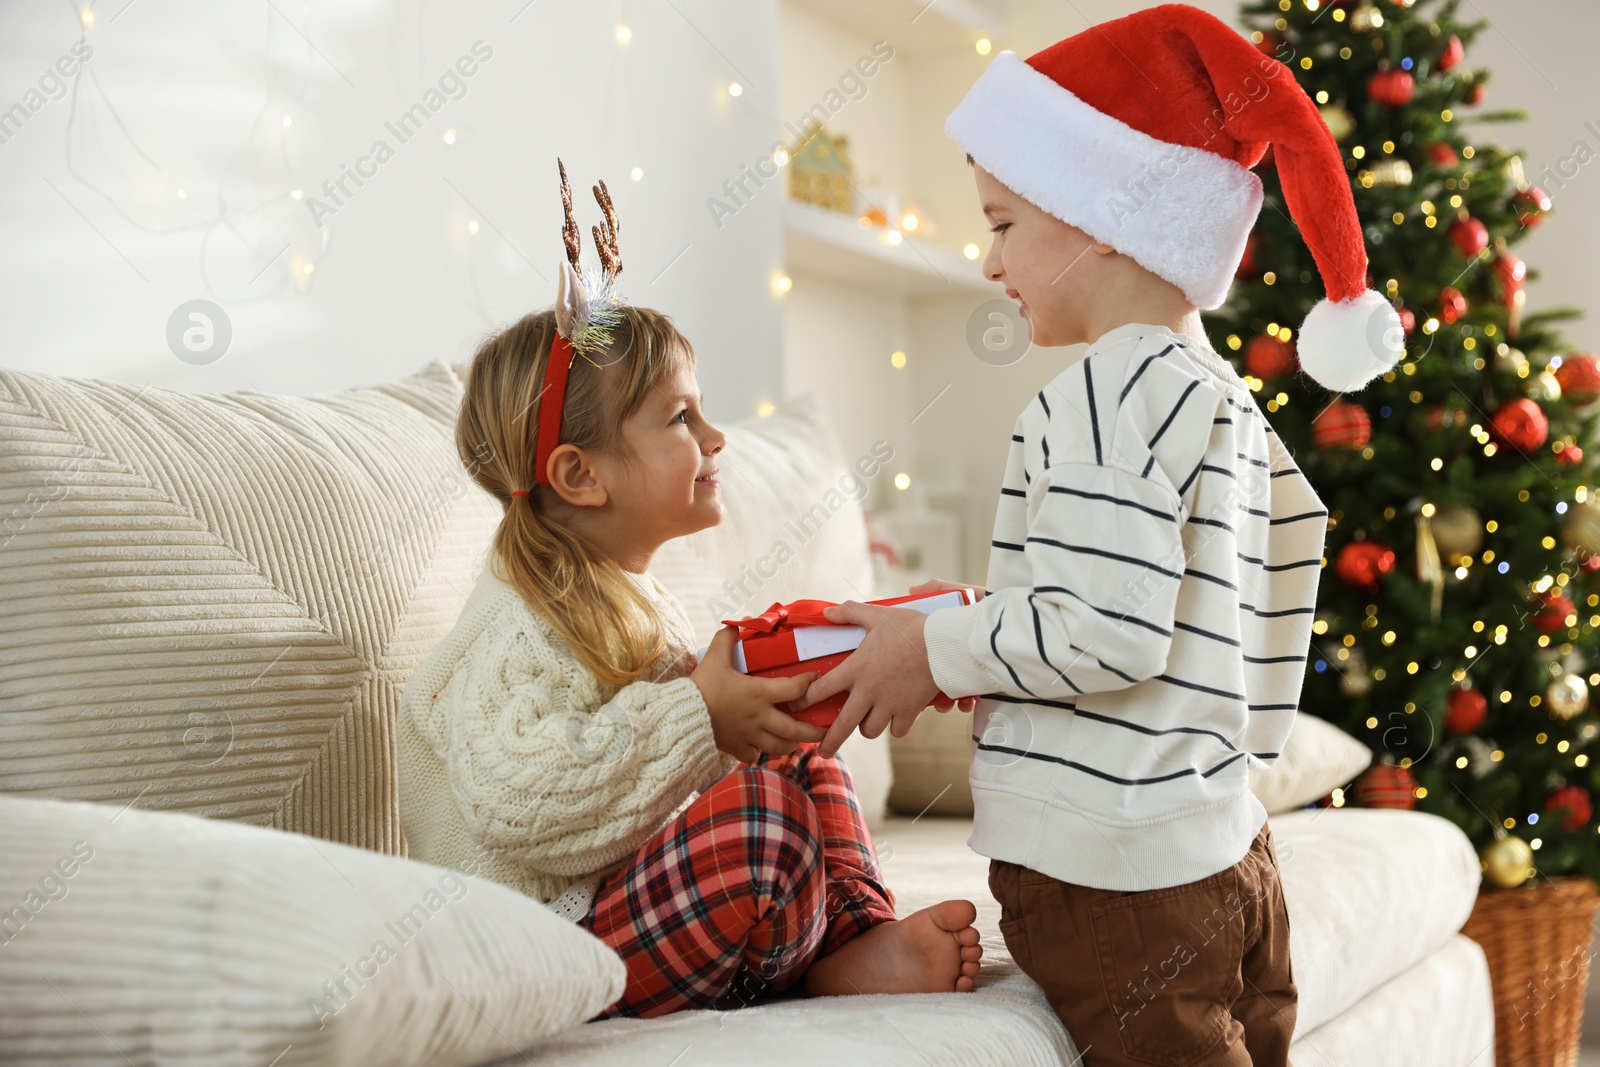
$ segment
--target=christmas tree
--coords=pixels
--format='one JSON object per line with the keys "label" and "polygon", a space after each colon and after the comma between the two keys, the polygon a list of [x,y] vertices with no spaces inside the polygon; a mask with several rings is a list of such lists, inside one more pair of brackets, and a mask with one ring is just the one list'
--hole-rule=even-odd
{"label": "christmas tree", "polygon": [[1293,331],[1324,291],[1311,255],[1291,221],[1269,153],[1258,168],[1266,197],[1228,305],[1206,318],[1213,344],[1235,359],[1272,423],[1330,509],[1326,555],[1301,707],[1370,743],[1376,760],[1351,791],[1336,791],[1330,803],[1417,808],[1455,821],[1480,848],[1492,884],[1516,886],[1532,873],[1600,875],[1600,838],[1589,800],[1600,770],[1586,752],[1600,730],[1587,690],[1600,681],[1600,514],[1587,444],[1600,392],[1600,361],[1564,346],[1551,325],[1575,311],[1522,312],[1527,271],[1512,249],[1552,208],[1546,194],[1525,179],[1521,158],[1478,134],[1484,123],[1520,120],[1521,112],[1484,112],[1487,74],[1466,65],[1466,49],[1486,23],[1456,21],[1459,0],[1259,0],[1244,6],[1246,27],[1261,50],[1286,64],[1319,107],[1345,158],[1370,257],[1368,283],[1396,304],[1406,335],[1402,363],[1357,394],[1331,395],[1297,370]]}

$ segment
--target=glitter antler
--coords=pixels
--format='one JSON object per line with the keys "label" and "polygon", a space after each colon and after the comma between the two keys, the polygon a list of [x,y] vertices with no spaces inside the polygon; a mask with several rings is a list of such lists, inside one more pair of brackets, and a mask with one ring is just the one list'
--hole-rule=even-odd
{"label": "glitter antler", "polygon": [[619,276],[622,271],[618,241],[618,221],[609,193],[602,178],[593,189],[594,195],[601,208],[605,218],[604,226],[592,227],[594,241],[604,270],[613,278]]}
{"label": "glitter antler", "polygon": [[580,270],[581,244],[580,231],[574,217],[570,185],[562,162],[558,156],[558,167],[561,179],[561,196],[564,212],[563,236],[568,260],[574,270]]}

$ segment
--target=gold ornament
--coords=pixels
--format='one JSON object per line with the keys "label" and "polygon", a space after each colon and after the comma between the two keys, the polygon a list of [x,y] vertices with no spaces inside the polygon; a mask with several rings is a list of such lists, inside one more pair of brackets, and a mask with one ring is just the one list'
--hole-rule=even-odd
{"label": "gold ornament", "polygon": [[1386,186],[1409,186],[1413,179],[1413,172],[1409,163],[1403,159],[1391,157],[1376,161],[1369,171],[1375,185]]}
{"label": "gold ornament", "polygon": [[1347,697],[1355,698],[1367,695],[1372,688],[1373,680],[1368,668],[1364,652],[1361,648],[1351,648],[1347,659],[1341,662],[1335,659],[1341,674],[1339,685],[1341,694]]}
{"label": "gold ornament", "polygon": [[1482,866],[1485,875],[1492,884],[1501,888],[1514,888],[1522,884],[1533,875],[1533,851],[1527,842],[1516,836],[1507,834],[1498,838],[1485,847],[1481,855]]}
{"label": "gold ornament", "polygon": [[1526,377],[1529,372],[1530,366],[1528,359],[1525,354],[1518,349],[1507,346],[1503,352],[1497,353],[1494,362],[1495,368],[1502,373],[1519,377]]}
{"label": "gold ornament", "polygon": [[1431,594],[1431,619],[1436,622],[1441,618],[1442,599],[1445,577],[1438,548],[1431,528],[1430,519],[1419,510],[1416,519],[1416,574],[1419,581],[1429,585]]}
{"label": "gold ornament", "polygon": [[1561,389],[1558,381],[1554,373],[1546,369],[1539,372],[1529,383],[1526,389],[1526,396],[1538,402],[1554,402],[1559,400],[1561,395]]}
{"label": "gold ornament", "polygon": [[1330,104],[1321,107],[1319,110],[1325,122],[1336,141],[1343,142],[1356,128],[1356,120],[1349,110],[1339,104]]}
{"label": "gold ornament", "polygon": [[1583,712],[1588,705],[1588,686],[1582,677],[1574,673],[1565,673],[1551,681],[1546,692],[1546,702],[1552,717],[1565,721],[1570,720]]}
{"label": "gold ornament", "polygon": [[1350,21],[1351,29],[1356,32],[1367,33],[1383,25],[1383,17],[1372,3],[1362,3],[1351,12]]}
{"label": "gold ornament", "polygon": [[1567,549],[1580,552],[1587,556],[1600,554],[1600,504],[1591,498],[1581,502],[1575,502],[1570,507],[1561,529],[1561,542]]}
{"label": "gold ornament", "polygon": [[1484,530],[1483,523],[1475,509],[1466,505],[1447,504],[1439,506],[1431,520],[1431,532],[1438,552],[1442,559],[1457,564],[1460,558],[1474,556],[1483,543]]}

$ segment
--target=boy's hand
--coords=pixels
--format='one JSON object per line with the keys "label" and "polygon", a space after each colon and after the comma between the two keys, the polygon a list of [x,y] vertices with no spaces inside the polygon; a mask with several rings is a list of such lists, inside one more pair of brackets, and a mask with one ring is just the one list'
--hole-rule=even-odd
{"label": "boy's hand", "polygon": [[930,671],[923,634],[926,615],[913,609],[867,605],[855,600],[825,609],[825,616],[832,622],[866,627],[867,632],[861,644],[845,661],[810,684],[802,701],[794,704],[797,711],[841,691],[850,690],[845,705],[819,745],[818,752],[831,758],[859,723],[863,736],[876,737],[889,725],[894,736],[903,737],[940,690]]}

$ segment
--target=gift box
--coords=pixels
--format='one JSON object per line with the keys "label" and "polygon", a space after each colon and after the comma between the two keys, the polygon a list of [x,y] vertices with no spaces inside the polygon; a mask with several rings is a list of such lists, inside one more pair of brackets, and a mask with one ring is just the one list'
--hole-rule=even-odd
{"label": "gift box", "polygon": [[[865,626],[830,623],[822,612],[835,603],[821,600],[799,600],[786,604],[776,603],[757,616],[722,621],[741,628],[731,656],[734,667],[747,674],[763,677],[784,677],[815,671],[823,675],[845,660],[860,645],[867,632]],[[909,608],[926,614],[940,609],[975,603],[975,589],[963,588],[866,601],[873,605]],[[801,721],[826,728],[833,723],[846,701],[849,691],[843,691],[800,711],[793,711],[788,703],[777,705]],[[700,649],[702,659],[708,649]]]}

